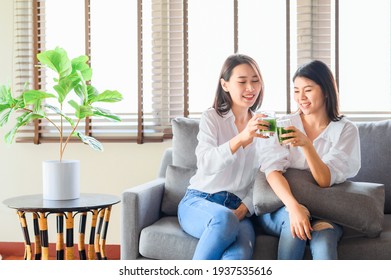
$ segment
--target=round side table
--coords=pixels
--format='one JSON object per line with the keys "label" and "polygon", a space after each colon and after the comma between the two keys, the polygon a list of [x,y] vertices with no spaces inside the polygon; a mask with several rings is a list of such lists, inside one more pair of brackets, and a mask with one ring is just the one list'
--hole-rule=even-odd
{"label": "round side table", "polygon": [[[44,200],[42,194],[21,196],[10,198],[2,202],[9,207],[16,209],[22,229],[25,242],[25,249],[24,260],[32,260],[32,249],[29,232],[26,214],[31,214],[34,228],[34,259],[40,259],[45,260],[49,259],[49,249],[48,216],[52,214],[56,215],[56,257],[60,260],[66,259],[70,260],[74,259],[74,219],[76,215],[80,215],[78,242],[79,257],[81,260],[90,259],[106,259],[105,250],[106,238],[112,205],[119,203],[120,201],[119,197],[107,194],[88,194],[82,193],[78,199],[68,200]],[[87,225],[87,215],[92,216],[89,223],[90,229],[90,236],[88,244],[88,251],[86,254],[85,243],[85,232]],[[65,221],[65,247],[64,244],[64,217]]]}

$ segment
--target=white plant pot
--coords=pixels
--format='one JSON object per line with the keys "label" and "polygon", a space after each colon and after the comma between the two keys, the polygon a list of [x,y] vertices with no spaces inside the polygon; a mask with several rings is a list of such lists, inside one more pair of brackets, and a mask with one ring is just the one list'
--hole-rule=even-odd
{"label": "white plant pot", "polygon": [[77,160],[48,160],[43,162],[42,171],[43,169],[43,199],[52,200],[67,200],[76,199],[80,197],[80,162]]}

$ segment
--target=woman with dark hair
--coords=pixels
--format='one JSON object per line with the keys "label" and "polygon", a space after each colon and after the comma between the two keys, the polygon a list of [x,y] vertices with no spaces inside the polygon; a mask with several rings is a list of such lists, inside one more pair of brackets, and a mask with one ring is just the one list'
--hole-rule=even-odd
{"label": "woman with dark hair", "polygon": [[178,207],[178,219],[183,230],[189,234],[200,239],[192,259],[251,259],[255,240],[254,229],[249,218],[254,212],[252,191],[255,175],[259,169],[262,155],[261,148],[270,138],[261,141],[262,135],[257,133],[259,128],[268,126],[267,121],[259,120],[263,116],[254,113],[261,105],[264,92],[264,85],[257,63],[251,58],[245,55],[236,54],[228,57],[223,66],[219,78],[213,107],[203,112],[200,122],[199,131],[197,138],[199,142],[195,152],[197,157],[197,173],[190,179],[190,184],[184,197]]}
{"label": "woman with dark hair", "polygon": [[356,175],[360,168],[361,164],[358,129],[353,123],[340,114],[339,109],[337,87],[332,73],[326,64],[317,59],[299,67],[293,77],[294,89],[294,98],[298,106],[298,112],[284,117],[291,119],[292,126],[285,128],[293,131],[282,136],[290,139],[283,140],[283,144],[287,144],[286,155],[279,158],[275,156],[274,164],[263,164],[260,170],[266,173],[267,180],[274,191],[284,204],[284,206],[272,213],[261,215],[258,219],[265,232],[280,237],[278,252],[278,259],[303,259],[306,245],[308,240],[313,259],[338,259],[337,246],[343,232],[341,226],[330,221],[311,219],[310,212],[296,200],[292,193],[288,182],[282,174],[288,168],[309,170],[320,187],[325,188],[344,181],[348,178]]}

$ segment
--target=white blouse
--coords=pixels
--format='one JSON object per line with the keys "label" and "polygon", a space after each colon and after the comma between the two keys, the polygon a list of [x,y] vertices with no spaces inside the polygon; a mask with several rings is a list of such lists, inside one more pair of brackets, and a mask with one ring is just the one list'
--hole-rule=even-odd
{"label": "white blouse", "polygon": [[199,131],[197,138],[199,142],[195,151],[197,158],[197,172],[190,180],[190,184],[189,188],[208,193],[214,193],[222,191],[229,191],[239,197],[248,209],[251,216],[254,212],[253,203],[253,186],[256,172],[259,170],[262,159],[262,147],[269,147],[273,144],[266,142],[275,141],[271,138],[267,139],[254,138],[253,142],[244,148],[239,148],[233,155],[228,142],[239,133],[235,124],[235,117],[231,110],[222,117],[218,115],[215,109],[211,108],[203,112],[200,122]]}
{"label": "white blouse", "polygon": [[[343,117],[340,121],[330,122],[326,128],[313,142],[314,147],[322,161],[328,166],[331,174],[331,180],[330,185],[341,183],[347,179],[355,176],[358,172],[361,166],[361,160],[359,134],[358,129],[354,123]],[[304,170],[309,170],[309,167],[301,147],[291,147],[288,149],[285,148],[286,153],[285,155],[280,151],[281,147],[274,146],[271,148],[279,151],[275,153],[269,151],[268,158],[261,167],[261,171],[265,172],[266,176],[273,170],[285,171],[288,167]],[[300,116],[300,112],[284,117],[291,119],[292,125],[305,134],[303,124]],[[274,156],[277,154],[281,155],[280,157]],[[274,158],[274,162],[272,162],[271,158]]]}

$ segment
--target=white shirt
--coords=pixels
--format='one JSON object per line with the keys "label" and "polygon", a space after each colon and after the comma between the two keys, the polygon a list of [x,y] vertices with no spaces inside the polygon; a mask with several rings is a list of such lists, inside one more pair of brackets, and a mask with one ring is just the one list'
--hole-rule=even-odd
{"label": "white shirt", "polygon": [[218,115],[215,109],[211,108],[203,112],[200,122],[199,131],[197,138],[199,142],[195,151],[197,158],[197,172],[190,180],[190,184],[189,188],[208,193],[214,193],[222,191],[227,191],[233,193],[240,198],[248,209],[250,214],[254,214],[253,201],[253,186],[256,172],[258,172],[260,167],[262,153],[260,149],[271,145],[264,145],[268,140],[258,138],[254,138],[252,143],[244,147],[240,147],[233,155],[230,148],[229,141],[239,133],[235,124],[235,117],[231,110],[222,117]]}
{"label": "white shirt", "polygon": [[[358,130],[355,124],[344,117],[339,121],[335,122],[331,121],[324,131],[313,141],[314,148],[323,162],[328,166],[331,174],[330,186],[334,184],[341,183],[347,179],[355,176],[358,172],[361,166],[360,143]],[[272,151],[268,153],[268,160],[262,165],[261,170],[266,173],[266,177],[273,170],[285,171],[288,167],[303,170],[309,170],[309,167],[301,147],[290,147],[290,149],[285,149],[286,153],[284,157],[277,145],[272,148],[278,150],[279,158],[274,155]],[[303,124],[299,112],[285,117],[291,118],[292,125],[305,134]],[[270,161],[274,158],[274,162]]]}

